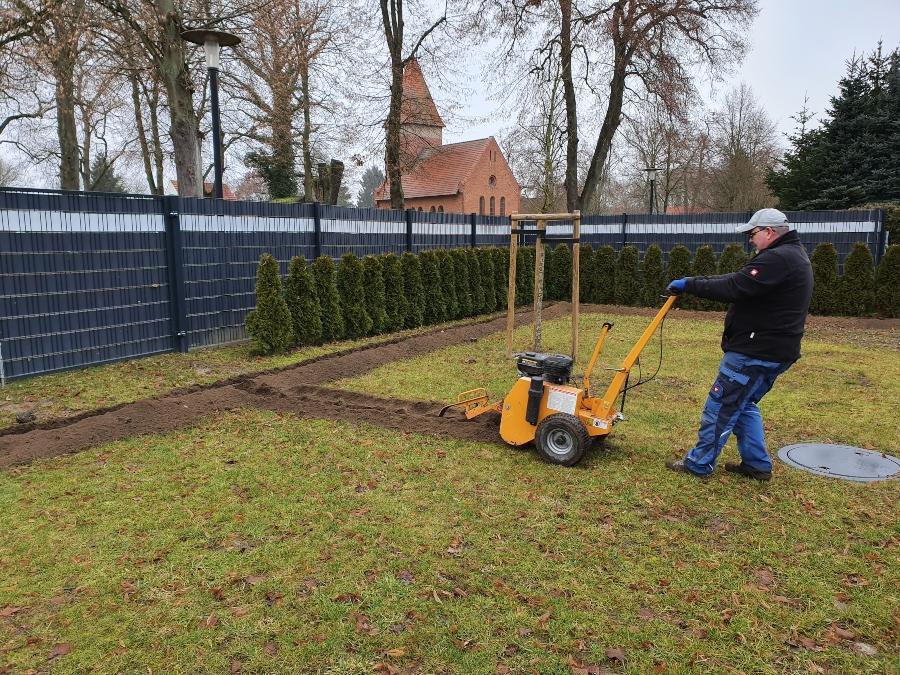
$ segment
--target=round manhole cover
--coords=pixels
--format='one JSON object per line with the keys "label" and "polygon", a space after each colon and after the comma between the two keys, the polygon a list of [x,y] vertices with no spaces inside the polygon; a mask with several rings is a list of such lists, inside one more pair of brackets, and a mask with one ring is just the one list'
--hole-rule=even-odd
{"label": "round manhole cover", "polygon": [[778,456],[784,463],[817,475],[853,481],[866,482],[900,478],[900,459],[882,453],[844,445],[804,443],[785,446],[778,451]]}

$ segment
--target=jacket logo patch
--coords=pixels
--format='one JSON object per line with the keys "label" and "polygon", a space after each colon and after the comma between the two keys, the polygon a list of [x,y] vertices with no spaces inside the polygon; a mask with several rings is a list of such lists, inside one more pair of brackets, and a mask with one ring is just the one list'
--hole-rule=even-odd
{"label": "jacket logo patch", "polygon": [[754,277],[758,275],[758,269],[756,268],[751,268],[749,274]]}
{"label": "jacket logo patch", "polygon": [[721,387],[720,385],[716,384],[715,386],[714,384],[712,391],[716,394],[720,393],[722,388]]}

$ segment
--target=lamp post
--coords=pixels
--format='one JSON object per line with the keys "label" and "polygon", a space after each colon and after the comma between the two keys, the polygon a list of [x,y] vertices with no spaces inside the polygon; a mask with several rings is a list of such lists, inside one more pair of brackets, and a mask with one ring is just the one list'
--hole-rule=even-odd
{"label": "lamp post", "polygon": [[653,214],[655,205],[655,185],[658,169],[654,167],[643,169],[646,172],[650,187],[649,194],[649,214]]}
{"label": "lamp post", "polygon": [[[204,46],[205,55],[210,85],[210,97],[212,121],[214,173],[214,198],[223,199],[223,186],[222,181],[223,165],[221,141],[221,130],[218,91],[219,52],[221,47],[234,47],[240,43],[240,38],[228,32],[204,29],[182,31],[181,36],[185,41]],[[202,174],[199,178],[202,186]]]}

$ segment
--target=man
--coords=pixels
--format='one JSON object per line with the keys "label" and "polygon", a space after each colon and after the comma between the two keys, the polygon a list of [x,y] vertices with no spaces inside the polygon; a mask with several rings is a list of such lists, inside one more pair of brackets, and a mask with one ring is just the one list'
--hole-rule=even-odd
{"label": "man", "polygon": [[739,272],[711,277],[688,277],[672,281],[668,288],[671,293],[690,293],[703,298],[731,303],[726,314],[721,344],[724,355],[702,413],[697,443],[682,460],[666,461],[667,468],[704,478],[713,472],[716,460],[731,433],[735,434],[741,461],[724,465],[727,471],[760,480],[771,479],[772,462],[766,450],[762,418],[757,404],[770,389],[778,376],[789,368],[800,356],[800,346],[813,288],[812,268],[805,250],[783,212],[767,207],[756,212],[747,223],[736,228],[736,232],[746,232],[757,253]]}

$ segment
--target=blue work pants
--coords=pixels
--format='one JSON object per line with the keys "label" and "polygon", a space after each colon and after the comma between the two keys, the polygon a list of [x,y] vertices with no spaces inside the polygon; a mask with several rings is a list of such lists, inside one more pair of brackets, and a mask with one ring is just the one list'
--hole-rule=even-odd
{"label": "blue work pants", "polygon": [[763,421],[757,404],[772,387],[777,377],[788,369],[794,362],[774,362],[757,359],[734,352],[726,352],[721,361],[718,375],[710,391],[702,414],[697,443],[686,456],[684,462],[686,468],[697,475],[709,475],[714,471],[715,463],[729,436],[733,431],[737,439],[738,451],[744,464],[757,471],[770,472],[773,465],[765,446]]}

